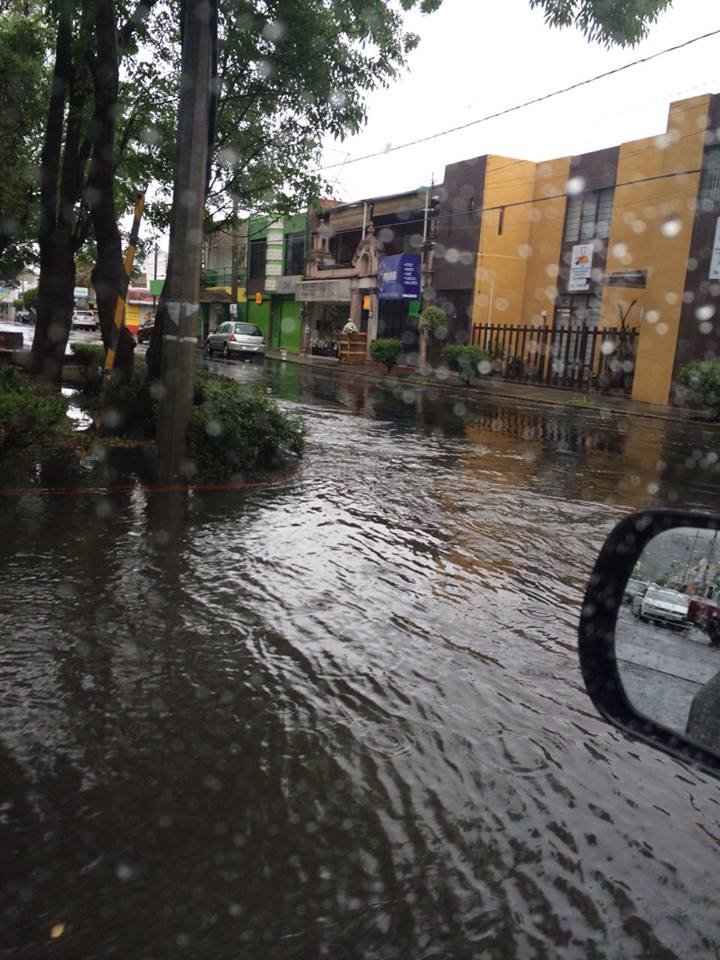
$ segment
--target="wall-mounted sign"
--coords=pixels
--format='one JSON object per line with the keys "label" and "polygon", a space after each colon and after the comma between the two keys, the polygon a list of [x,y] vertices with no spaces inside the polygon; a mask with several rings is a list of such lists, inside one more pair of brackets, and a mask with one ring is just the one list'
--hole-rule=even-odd
{"label": "wall-mounted sign", "polygon": [[419,298],[421,293],[421,256],[417,254],[400,254],[392,256],[380,258],[378,268],[378,298],[382,300],[414,300]]}
{"label": "wall-mounted sign", "polygon": [[716,223],[716,227],[714,241],[712,250],[709,274],[709,279],[714,280],[720,280],[720,216]]}
{"label": "wall-mounted sign", "polygon": [[278,277],[275,287],[275,292],[279,294],[295,294],[298,285],[302,280],[302,275],[288,275],[284,276]]}
{"label": "wall-mounted sign", "polygon": [[645,288],[647,281],[647,271],[643,269],[627,271],[615,271],[606,278],[607,285],[612,286]]}
{"label": "wall-mounted sign", "polygon": [[305,280],[297,284],[295,292],[295,300],[302,302],[350,303],[351,297],[350,278],[345,278],[333,280]]}
{"label": "wall-mounted sign", "polygon": [[592,242],[573,245],[571,253],[571,262],[567,288],[568,292],[588,292],[592,269],[592,263],[594,247]]}

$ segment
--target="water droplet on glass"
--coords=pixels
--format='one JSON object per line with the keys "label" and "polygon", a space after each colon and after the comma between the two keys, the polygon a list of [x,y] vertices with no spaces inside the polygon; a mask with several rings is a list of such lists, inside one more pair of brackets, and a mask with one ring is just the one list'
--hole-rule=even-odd
{"label": "water droplet on glass", "polygon": [[695,316],[698,321],[706,321],[712,318],[716,311],[714,306],[710,304],[706,304],[695,309]]}
{"label": "water droplet on glass", "polygon": [[567,180],[566,184],[565,191],[568,196],[574,196],[582,193],[585,188],[586,184],[585,178],[581,176],[575,176]]}
{"label": "water droplet on glass", "polygon": [[674,238],[682,231],[682,221],[678,216],[667,218],[661,225],[661,233],[668,238]]}

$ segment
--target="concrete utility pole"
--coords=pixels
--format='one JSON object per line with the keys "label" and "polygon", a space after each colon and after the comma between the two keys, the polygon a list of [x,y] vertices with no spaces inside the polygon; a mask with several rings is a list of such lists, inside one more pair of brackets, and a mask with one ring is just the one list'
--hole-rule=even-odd
{"label": "concrete utility pole", "polygon": [[238,284],[239,258],[239,232],[238,215],[239,205],[237,197],[233,197],[232,218],[231,253],[231,302],[230,316],[237,316]]}
{"label": "concrete utility pole", "polygon": [[181,94],[180,98],[175,178],[171,218],[168,269],[164,291],[167,309],[163,331],[161,374],[162,389],[157,430],[157,464],[159,481],[167,483],[182,480],[186,433],[191,414],[197,340],[204,207],[206,194],[213,73],[213,58],[216,24],[211,5],[205,0],[185,0],[184,9]]}

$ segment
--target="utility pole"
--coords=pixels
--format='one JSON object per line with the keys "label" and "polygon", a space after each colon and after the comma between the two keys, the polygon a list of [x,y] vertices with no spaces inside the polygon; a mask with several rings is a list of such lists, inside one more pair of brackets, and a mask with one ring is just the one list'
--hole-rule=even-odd
{"label": "utility pole", "polygon": [[233,196],[232,219],[231,252],[231,303],[230,316],[237,316],[238,286],[239,252],[238,198]]}
{"label": "utility pole", "polygon": [[191,416],[196,352],[204,210],[207,183],[214,58],[217,24],[214,5],[206,0],[186,0],[184,7],[181,84],[174,190],[171,217],[168,267],[163,296],[166,308],[162,331],[161,394],[157,434],[157,459],[158,479],[162,482],[177,482],[184,479],[183,465],[187,427]]}

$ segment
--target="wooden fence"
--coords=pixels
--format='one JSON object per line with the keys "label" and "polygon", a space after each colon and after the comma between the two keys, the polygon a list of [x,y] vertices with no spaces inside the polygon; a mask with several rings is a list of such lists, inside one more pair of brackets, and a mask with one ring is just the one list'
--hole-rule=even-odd
{"label": "wooden fence", "polygon": [[637,328],[629,328],[511,325],[473,325],[472,344],[489,353],[495,372],[506,379],[579,390],[584,389],[618,390],[628,394],[632,389],[638,334]]}

